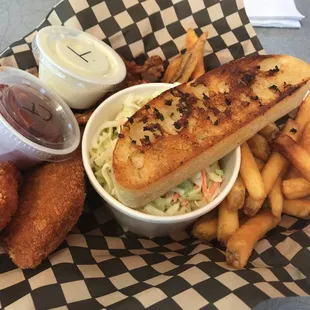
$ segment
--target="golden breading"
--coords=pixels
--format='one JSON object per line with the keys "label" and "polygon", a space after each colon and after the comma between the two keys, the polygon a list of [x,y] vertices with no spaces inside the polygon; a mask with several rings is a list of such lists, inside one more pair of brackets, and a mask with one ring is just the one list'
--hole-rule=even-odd
{"label": "golden breading", "polygon": [[85,197],[85,190],[84,171],[80,155],[65,162],[44,164],[28,173],[25,177],[24,187],[22,189],[20,195],[18,211],[5,231],[5,244],[9,255],[15,264],[22,269],[31,268],[35,267],[62,243],[68,233],[76,223],[82,211]]}
{"label": "golden breading", "polygon": [[20,178],[20,174],[15,165],[11,162],[6,162],[4,163],[0,163],[0,231],[7,225],[16,211],[18,202],[18,185]]}

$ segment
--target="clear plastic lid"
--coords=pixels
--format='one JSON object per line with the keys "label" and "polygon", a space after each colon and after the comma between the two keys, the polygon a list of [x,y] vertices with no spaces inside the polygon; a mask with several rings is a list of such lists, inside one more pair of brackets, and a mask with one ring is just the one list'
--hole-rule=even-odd
{"label": "clear plastic lid", "polygon": [[125,78],[126,72],[126,68],[124,63],[120,56],[109,46],[95,37],[77,29],[68,28],[63,26],[49,26],[40,30],[32,44],[33,51],[35,55],[39,60],[39,65],[43,65],[47,66],[59,76],[66,78],[70,77],[78,80],[81,82],[85,82],[102,85],[115,85],[119,83]]}
{"label": "clear plastic lid", "polygon": [[0,67],[0,106],[1,120],[4,125],[19,138],[21,142],[32,148],[37,152],[46,153],[43,159],[46,159],[46,155],[66,155],[71,153],[77,148],[80,138],[80,131],[76,120],[72,112],[65,102],[56,94],[52,91],[46,88],[41,81],[29,73],[18,69],[6,67]]}

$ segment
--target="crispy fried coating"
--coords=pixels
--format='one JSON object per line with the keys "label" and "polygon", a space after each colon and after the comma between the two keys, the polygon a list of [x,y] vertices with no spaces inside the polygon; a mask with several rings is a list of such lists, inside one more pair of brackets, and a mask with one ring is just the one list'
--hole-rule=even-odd
{"label": "crispy fried coating", "polygon": [[77,222],[82,212],[85,196],[85,188],[84,171],[80,153],[77,156],[67,161],[58,163],[46,163],[28,173],[25,177],[24,187],[21,190],[18,210],[5,231],[5,244],[8,254],[16,265],[23,269],[34,268],[63,242],[67,234]]}
{"label": "crispy fried coating", "polygon": [[10,162],[6,162],[4,163],[0,163],[0,231],[7,225],[16,211],[18,202],[18,184],[20,180],[20,174],[14,163]]}
{"label": "crispy fried coating", "polygon": [[74,114],[79,125],[80,126],[85,126],[93,113],[96,110],[94,109],[89,109],[85,111],[80,113],[76,113]]}

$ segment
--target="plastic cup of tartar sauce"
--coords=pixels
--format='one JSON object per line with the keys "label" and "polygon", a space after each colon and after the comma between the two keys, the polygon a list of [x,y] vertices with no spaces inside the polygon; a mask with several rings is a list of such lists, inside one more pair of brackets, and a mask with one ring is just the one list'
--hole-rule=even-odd
{"label": "plastic cup of tartar sauce", "polygon": [[40,30],[36,36],[32,44],[33,51],[39,63],[39,78],[47,85],[57,92],[67,103],[71,108],[78,109],[86,109],[92,106],[107,92],[122,82],[126,75],[126,68],[124,63],[120,56],[108,45],[93,36],[79,30],[60,26],[49,26]]}
{"label": "plastic cup of tartar sauce", "polygon": [[74,150],[78,147],[80,140],[80,130],[76,120],[71,110],[65,102],[56,93],[45,86],[39,79],[27,72],[17,69],[9,67],[0,67],[0,162],[11,161],[15,162],[20,169],[24,169],[44,161],[62,161],[67,159]]}

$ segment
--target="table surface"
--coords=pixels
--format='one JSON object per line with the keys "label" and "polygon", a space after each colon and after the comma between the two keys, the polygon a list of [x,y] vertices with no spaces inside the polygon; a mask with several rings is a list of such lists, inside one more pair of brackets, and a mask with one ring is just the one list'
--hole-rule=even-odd
{"label": "table surface", "polygon": [[[2,50],[15,41],[19,39],[28,33],[41,22],[50,10],[60,0],[0,0],[0,50]],[[300,58],[310,63],[310,0],[295,0],[298,8],[302,14],[306,16],[302,23],[302,29],[256,28],[255,29],[267,53],[283,53],[292,55]]]}
{"label": "table surface", "polygon": [[296,5],[299,10],[306,18],[302,20],[302,28],[298,29],[290,29],[268,28],[260,28],[256,27],[255,30],[263,46],[267,53],[282,54],[289,54],[295,56],[304,60],[310,63],[310,0],[295,0]]}

